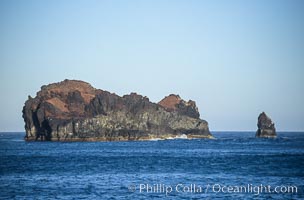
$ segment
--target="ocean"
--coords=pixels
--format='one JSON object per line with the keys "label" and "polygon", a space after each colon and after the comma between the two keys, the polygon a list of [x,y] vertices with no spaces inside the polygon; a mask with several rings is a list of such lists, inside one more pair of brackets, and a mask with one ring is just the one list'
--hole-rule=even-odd
{"label": "ocean", "polygon": [[297,133],[279,132],[277,139],[267,139],[255,138],[255,132],[212,132],[216,139],[182,139],[150,141],[110,142],[26,142],[22,139],[26,133],[0,133],[0,199],[133,199],[283,199],[304,199],[304,133]]}

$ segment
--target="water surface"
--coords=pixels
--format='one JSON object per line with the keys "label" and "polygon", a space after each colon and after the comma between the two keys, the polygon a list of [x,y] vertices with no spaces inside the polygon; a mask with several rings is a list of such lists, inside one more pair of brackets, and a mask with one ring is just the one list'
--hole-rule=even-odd
{"label": "water surface", "polygon": [[[304,175],[304,133],[278,133],[278,139],[262,139],[254,138],[254,132],[217,132],[212,134],[218,139],[213,140],[207,139],[183,140],[185,139],[137,142],[27,142],[23,140],[24,133],[0,133],[0,199],[304,199]],[[278,186],[284,190],[289,186],[297,186],[297,192],[265,192],[258,191],[260,185],[269,186],[273,189]],[[234,191],[241,186],[252,186],[252,191],[240,192]],[[228,186],[233,187],[233,191],[228,191]]]}

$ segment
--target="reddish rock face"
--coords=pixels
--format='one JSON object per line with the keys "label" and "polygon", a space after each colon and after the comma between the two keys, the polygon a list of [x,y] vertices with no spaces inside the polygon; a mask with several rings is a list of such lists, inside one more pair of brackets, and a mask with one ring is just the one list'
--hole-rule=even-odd
{"label": "reddish rock face", "polygon": [[166,110],[171,111],[177,110],[177,105],[181,103],[182,100],[179,95],[176,95],[172,94],[168,96],[161,100],[158,104],[164,107]]}
{"label": "reddish rock face", "polygon": [[50,109],[45,110],[45,117],[54,117],[63,119],[67,119],[71,117],[82,117],[86,115],[85,110],[85,105],[89,104],[94,97],[99,93],[103,91],[97,90],[87,83],[82,81],[72,80],[66,80],[59,83],[55,83],[47,86],[42,86],[40,91],[37,94],[38,99],[39,97],[41,103],[50,108]]}
{"label": "reddish rock face", "polygon": [[175,111],[179,113],[180,114],[189,116],[195,118],[199,118],[200,114],[199,116],[198,107],[197,109],[196,104],[194,101],[190,100],[187,102],[181,99],[179,95],[171,94],[170,95],[161,100],[158,104],[165,108],[166,110],[170,112]]}
{"label": "reddish rock face", "polygon": [[170,95],[157,104],[150,102],[148,98],[134,93],[121,97],[112,93],[94,88],[86,82],[74,80],[67,80],[60,82],[42,86],[36,97],[27,100],[23,109],[23,117],[25,122],[26,138],[28,140],[42,139],[43,140],[103,140],[134,140],[147,139],[164,135],[174,135],[187,134],[191,137],[207,137],[211,136],[209,131],[207,122],[199,119],[199,113],[194,101],[190,101],[186,102],[176,95]]}

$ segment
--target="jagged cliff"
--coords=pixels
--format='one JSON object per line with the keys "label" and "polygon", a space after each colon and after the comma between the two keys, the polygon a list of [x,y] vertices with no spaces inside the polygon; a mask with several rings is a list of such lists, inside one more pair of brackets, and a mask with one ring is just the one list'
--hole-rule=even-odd
{"label": "jagged cliff", "polygon": [[263,112],[259,115],[258,120],[258,124],[257,122],[258,129],[256,133],[256,137],[269,138],[274,138],[278,135],[276,135],[276,130],[274,124],[271,119],[267,116],[265,112]]}
{"label": "jagged cliff", "polygon": [[199,119],[199,113],[194,101],[184,101],[177,95],[170,95],[159,102],[158,104],[150,102],[148,98],[134,93],[121,97],[112,93],[94,88],[86,82],[73,80],[66,80],[61,82],[42,86],[40,90],[35,98],[29,97],[23,108],[23,117],[25,122],[26,140],[67,141],[92,141],[145,140],[159,138],[165,139],[171,137],[204,138],[208,138],[212,137],[208,128],[208,123],[204,120]]}

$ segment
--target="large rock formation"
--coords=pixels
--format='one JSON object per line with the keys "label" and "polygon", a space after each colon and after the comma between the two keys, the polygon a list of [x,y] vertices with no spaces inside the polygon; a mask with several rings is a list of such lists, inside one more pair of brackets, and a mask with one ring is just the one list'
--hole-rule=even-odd
{"label": "large rock formation", "polygon": [[274,124],[270,118],[263,112],[259,115],[258,120],[258,124],[257,122],[258,129],[256,133],[256,137],[269,138],[275,138],[277,136]]}
{"label": "large rock formation", "polygon": [[43,86],[35,98],[29,97],[23,108],[23,117],[25,122],[26,140],[67,141],[90,141],[145,140],[159,138],[163,139],[175,137],[200,138],[212,138],[208,128],[208,123],[204,120],[199,119],[199,113],[194,101],[186,102],[176,95],[171,95],[165,98],[158,104],[150,102],[148,98],[134,93],[121,97],[115,94],[94,88],[86,82],[73,80],[66,80],[61,82]]}

